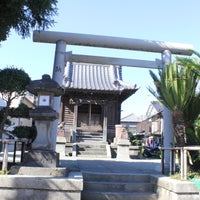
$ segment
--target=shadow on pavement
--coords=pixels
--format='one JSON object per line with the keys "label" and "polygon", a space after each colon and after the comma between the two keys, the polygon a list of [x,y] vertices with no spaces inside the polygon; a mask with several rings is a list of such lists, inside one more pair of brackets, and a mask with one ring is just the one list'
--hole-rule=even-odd
{"label": "shadow on pavement", "polygon": [[140,159],[121,160],[113,159],[102,159],[74,158],[65,158],[67,159],[62,159],[60,163],[62,167],[66,167],[71,171],[84,171],[91,172],[112,173],[129,173],[136,174],[134,173],[143,174],[161,174],[161,163],[160,159],[151,159],[153,160],[148,159],[148,160],[144,159],[140,160]]}

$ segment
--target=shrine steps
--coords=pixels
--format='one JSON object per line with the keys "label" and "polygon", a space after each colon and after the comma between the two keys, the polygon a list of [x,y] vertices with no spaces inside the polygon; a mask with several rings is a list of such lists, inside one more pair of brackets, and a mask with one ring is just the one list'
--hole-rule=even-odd
{"label": "shrine steps", "polygon": [[81,143],[77,143],[77,156],[80,157],[88,157],[93,158],[91,157],[98,158],[107,158],[107,144],[105,143],[87,143],[83,142]]}
{"label": "shrine steps", "polygon": [[81,196],[81,200],[105,200],[109,199],[122,200],[136,199],[149,200],[156,200],[157,198],[155,191],[155,184],[152,183],[150,175],[130,174],[108,173],[100,173],[84,172],[83,175],[83,190]]}
{"label": "shrine steps", "polygon": [[96,132],[83,132],[77,137],[76,150],[76,156],[79,157],[98,158],[110,158],[110,146],[109,148],[107,142],[103,142],[102,133]]}

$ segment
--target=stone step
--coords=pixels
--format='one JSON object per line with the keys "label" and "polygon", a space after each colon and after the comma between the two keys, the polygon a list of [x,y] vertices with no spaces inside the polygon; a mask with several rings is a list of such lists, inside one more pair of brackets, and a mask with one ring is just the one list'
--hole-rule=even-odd
{"label": "stone step", "polygon": [[82,137],[77,137],[77,141],[80,142],[87,142],[88,141],[95,142],[99,141],[97,142],[102,142],[103,141],[102,137],[84,137],[80,136]]}
{"label": "stone step", "polygon": [[95,155],[106,155],[106,152],[104,151],[80,151],[76,154],[79,155],[92,155],[90,156]]}
{"label": "stone step", "polygon": [[99,143],[91,144],[89,144],[84,142],[82,143],[78,143],[77,146],[77,156],[90,157],[99,157],[103,158],[104,156],[106,159],[107,155],[106,144]]}
{"label": "stone step", "polygon": [[139,174],[123,173],[100,173],[84,172],[83,175],[85,181],[95,181],[118,182],[128,182],[145,183],[143,182],[147,183],[150,182],[151,177],[148,175]]}
{"label": "stone step", "polygon": [[120,191],[127,192],[152,192],[154,189],[154,185],[150,183],[140,183],[116,182],[103,182],[91,181],[84,181],[84,191],[108,192],[116,192]]}
{"label": "stone step", "polygon": [[106,149],[101,148],[97,149],[99,148],[78,148],[79,153],[80,152],[84,152],[82,153],[86,152],[97,153],[106,152]]}
{"label": "stone step", "polygon": [[87,192],[83,191],[81,195],[81,200],[156,200],[158,199],[156,194],[151,192],[149,193],[136,193],[118,192]]}
{"label": "stone step", "polygon": [[106,158],[107,154],[105,151],[78,151],[77,156],[93,157],[97,157]]}
{"label": "stone step", "polygon": [[82,148],[95,149],[102,149],[106,148],[106,144],[93,144],[95,145],[89,144],[83,144],[85,143],[81,144],[83,143],[79,143],[77,144],[78,148]]}
{"label": "stone step", "polygon": [[103,141],[103,139],[102,135],[96,134],[82,134],[77,136],[77,141],[84,142],[90,141],[95,142],[95,141],[98,142],[96,141],[101,142]]}
{"label": "stone step", "polygon": [[157,200],[156,193],[154,193],[154,185],[151,181],[151,177],[149,175],[137,174],[132,174],[126,173],[128,174],[112,173],[106,173],[84,172],[83,175],[84,184],[83,185],[83,191],[81,195],[82,196],[81,200],[108,200],[106,199],[115,200],[124,200],[135,199],[140,200],[138,199],[145,200]]}
{"label": "stone step", "polygon": [[88,147],[84,146],[86,147],[83,146],[79,147],[81,146],[77,146],[78,151],[106,151],[106,145],[105,147],[93,146],[94,147],[90,146]]}

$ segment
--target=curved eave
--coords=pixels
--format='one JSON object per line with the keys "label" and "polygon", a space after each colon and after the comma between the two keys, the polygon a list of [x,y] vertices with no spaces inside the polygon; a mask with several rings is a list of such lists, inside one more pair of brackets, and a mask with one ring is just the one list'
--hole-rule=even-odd
{"label": "curved eave", "polygon": [[117,90],[119,91],[115,90],[90,90],[80,89],[70,88],[66,88],[65,91],[65,93],[72,92],[76,92],[76,93],[78,92],[83,93],[87,94],[85,93],[92,94],[90,93],[95,94],[95,93],[98,94],[109,94],[118,95],[120,97],[121,101],[122,102],[128,98],[135,93],[138,89],[133,89]]}

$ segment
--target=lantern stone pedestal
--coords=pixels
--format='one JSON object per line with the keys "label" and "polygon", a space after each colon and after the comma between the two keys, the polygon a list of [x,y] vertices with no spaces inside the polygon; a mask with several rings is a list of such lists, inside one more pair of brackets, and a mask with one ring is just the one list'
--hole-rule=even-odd
{"label": "lantern stone pedestal", "polygon": [[59,164],[59,155],[57,152],[53,151],[52,146],[50,133],[51,133],[52,122],[56,119],[58,115],[51,107],[47,106],[42,106],[38,107],[34,110],[30,111],[30,115],[34,120],[35,118],[35,123],[37,130],[37,136],[35,140],[32,145],[32,150],[27,153],[24,154],[24,157],[23,162],[26,166],[49,167],[57,167]]}
{"label": "lantern stone pedestal", "polygon": [[[43,75],[41,80],[37,80],[33,81],[27,86],[27,90],[38,97],[38,104],[36,109],[30,111],[29,115],[34,119],[37,131],[37,135],[35,140],[32,145],[32,149],[28,152],[24,154],[23,165],[27,166],[42,167],[51,167],[51,168],[59,166],[59,154],[53,148],[53,144],[54,142],[52,138],[56,138],[51,134],[51,130],[53,123],[53,121],[58,118],[58,113],[52,108],[53,102],[53,96],[60,96],[63,92],[63,88],[60,87],[57,82],[52,80],[48,74]],[[58,133],[53,133],[56,134]]]}
{"label": "lantern stone pedestal", "polygon": [[24,154],[23,165],[23,166],[38,167],[43,167],[54,168],[59,166],[59,154],[53,151],[37,150],[32,150]]}

